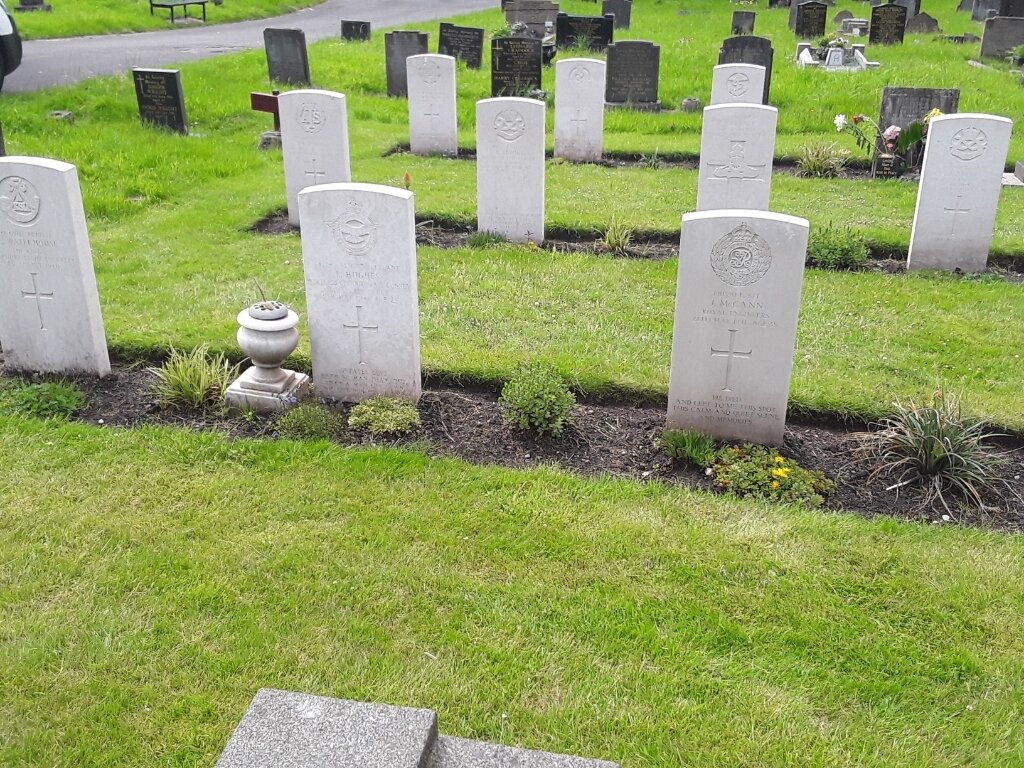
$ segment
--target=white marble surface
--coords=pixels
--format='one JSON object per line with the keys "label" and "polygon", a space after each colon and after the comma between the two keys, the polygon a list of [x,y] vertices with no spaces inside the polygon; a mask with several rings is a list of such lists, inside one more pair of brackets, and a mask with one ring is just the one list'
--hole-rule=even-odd
{"label": "white marble surface", "polygon": [[456,92],[456,61],[454,57],[434,54],[423,54],[407,57],[408,108],[411,151],[415,154],[425,155],[438,154],[449,156],[457,155],[458,143]]}
{"label": "white marble surface", "polygon": [[586,58],[571,58],[557,61],[556,68],[554,139],[554,156],[564,158],[574,162],[599,162],[602,157],[605,107],[604,103],[606,68],[605,61]]}
{"label": "white marble surface", "polygon": [[697,211],[731,208],[767,210],[769,205],[778,111],[774,107],[757,104],[720,104],[705,108],[703,116],[697,204]]}
{"label": "white marble surface", "polygon": [[753,64],[733,63],[714,66],[710,105],[734,103],[762,104],[765,75],[765,67]]}

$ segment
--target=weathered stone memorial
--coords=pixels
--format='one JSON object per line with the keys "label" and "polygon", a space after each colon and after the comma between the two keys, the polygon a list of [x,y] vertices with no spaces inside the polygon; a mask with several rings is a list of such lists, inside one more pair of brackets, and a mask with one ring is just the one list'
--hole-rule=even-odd
{"label": "weathered stone memorial", "polygon": [[263,688],[257,693],[214,768],[590,768],[619,768],[613,763],[491,744],[438,734],[437,714],[431,710],[364,703]]}
{"label": "weathered stone memorial", "polygon": [[667,427],[677,429],[694,429],[720,439],[741,440],[762,444],[782,445],[809,228],[807,220],[775,213],[741,209],[685,214],[682,221],[670,379]]}
{"label": "weathered stone memorial", "polygon": [[265,28],[264,39],[270,81],[293,85],[308,86],[311,81],[310,69],[305,34],[301,29],[287,29]]}
{"label": "weathered stone memorial", "polygon": [[824,35],[827,22],[828,6],[824,3],[812,0],[795,5],[795,17],[794,32],[800,39],[819,39]]}
{"label": "weathered stone memorial", "polygon": [[986,268],[1013,122],[1005,117],[965,113],[936,117],[930,124],[915,212],[908,258],[908,269],[928,268],[978,273]]}
{"label": "weathered stone memorial", "polygon": [[761,104],[764,90],[765,67],[751,64],[724,64],[714,66],[710,105],[732,103]]}
{"label": "weathered stone memorial", "polygon": [[543,43],[537,39],[517,37],[492,38],[491,47],[491,70],[492,96],[523,96],[541,88],[543,60]]}
{"label": "weathered stone memorial", "polygon": [[469,69],[481,69],[483,58],[484,30],[480,28],[458,26],[453,24],[442,22],[439,29],[438,48],[439,54],[453,57],[464,62]]}
{"label": "weathered stone memorial", "polygon": [[774,152],[778,115],[777,108],[759,104],[720,104],[705,108],[703,118],[696,211],[732,208],[767,210],[769,206]]}
{"label": "weathered stone memorial", "polygon": [[306,187],[323,184],[351,181],[351,177],[346,99],[342,93],[313,89],[301,89],[282,94],[278,97],[289,220],[294,227],[299,225],[298,193]]}
{"label": "weathered stone memorial", "polygon": [[600,162],[603,150],[604,103],[606,68],[605,61],[583,58],[571,58],[558,61],[555,66],[556,72],[554,138],[554,156],[565,158],[574,162]]}
{"label": "weathered stone memorial", "polygon": [[774,51],[770,39],[751,35],[729,37],[724,41],[719,51],[718,64],[742,63],[759,65],[765,68],[765,79],[762,103],[767,105],[769,101]]}
{"label": "weathered stone memorial", "polygon": [[610,15],[600,17],[576,16],[563,13],[559,13],[556,18],[556,45],[560,48],[571,47],[582,45],[591,50],[605,51],[613,41],[614,31],[614,16]]}
{"label": "weathered stone memorial", "polygon": [[421,394],[420,344],[414,204],[414,195],[406,190],[371,184],[331,184],[305,189],[299,196],[302,224],[302,246],[314,383],[319,396],[355,403],[379,395],[418,401]]}
{"label": "weathered stone memorial", "polygon": [[456,89],[456,60],[450,56],[431,54],[422,54],[407,58],[408,106],[411,151],[415,154],[424,155],[439,154],[449,156],[457,156],[458,148]]}
{"label": "weathered stone memorial", "polygon": [[542,40],[546,35],[553,34],[556,20],[559,10],[559,5],[551,0],[510,0],[504,7],[507,24],[523,24],[531,36]]}
{"label": "weathered stone memorial", "polygon": [[540,245],[544,238],[545,212],[545,104],[541,101],[519,98],[493,98],[476,102],[478,231],[502,236],[510,241],[522,243],[531,241]]}
{"label": "weathered stone memorial", "polygon": [[902,44],[904,40],[907,17],[907,10],[904,6],[890,3],[873,7],[871,11],[869,34],[869,45],[881,45]]}
{"label": "weathered stone memorial", "polygon": [[629,40],[613,44],[608,47],[605,102],[611,106],[626,107],[642,111],[657,111],[661,106],[658,96],[658,90],[660,70],[660,46],[646,41]]}
{"label": "weathered stone memorial", "polygon": [[732,18],[731,33],[733,36],[753,34],[756,18],[756,13],[747,11],[733,11]]}
{"label": "weathered stone memorial", "polygon": [[357,21],[343,20],[341,23],[341,39],[348,41],[365,41],[371,39],[371,23],[367,21]]}
{"label": "weathered stone memorial", "polygon": [[[884,130],[893,124],[904,130],[913,123],[920,121],[933,109],[938,109],[944,114],[957,113],[960,93],[958,89],[911,88],[892,86],[884,86],[880,106],[878,125]],[[882,178],[893,175],[891,169],[887,171],[877,152],[873,158],[872,170],[875,176]],[[912,164],[918,159],[915,155],[909,158]]]}
{"label": "weathered stone memorial", "polygon": [[901,5],[907,9],[907,18],[909,19],[920,13],[920,0],[888,0],[892,4]]}
{"label": "weathered stone memorial", "polygon": [[974,0],[971,7],[972,15],[972,21],[982,22],[991,17],[999,15],[1000,7],[1003,0]]}
{"label": "weathered stone memorial", "polygon": [[616,29],[629,29],[631,21],[632,0],[603,0],[602,9],[602,16],[613,15],[615,20],[614,25]]}
{"label": "weathered stone memorial", "polygon": [[844,21],[855,18],[855,16],[850,10],[841,10],[833,16],[833,25],[841,29]]}
{"label": "weathered stone memorial", "polygon": [[1019,46],[1024,45],[1024,17],[997,17],[988,18],[984,23],[984,28],[981,45],[980,56],[1002,58]]}
{"label": "weathered stone memorial", "polygon": [[78,175],[75,166],[58,161],[32,157],[7,157],[0,159],[0,335],[6,364],[10,370],[55,373],[90,373],[105,377],[111,371]]}
{"label": "weathered stone memorial", "polygon": [[140,118],[147,123],[163,127],[182,134],[188,134],[188,123],[180,74],[180,70],[132,68],[132,72]]}
{"label": "weathered stone memorial", "polygon": [[908,19],[905,28],[905,33],[916,34],[941,34],[941,30],[936,19],[927,13],[920,13]]}
{"label": "weathered stone memorial", "polygon": [[385,55],[387,90],[388,97],[403,97],[407,95],[407,72],[406,59],[411,56],[424,54],[428,53],[428,34],[415,31],[396,31],[385,33]]}

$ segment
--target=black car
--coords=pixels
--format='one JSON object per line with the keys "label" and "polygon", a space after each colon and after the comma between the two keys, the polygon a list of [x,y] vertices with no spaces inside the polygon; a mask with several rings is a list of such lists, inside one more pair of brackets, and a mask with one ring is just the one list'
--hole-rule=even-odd
{"label": "black car", "polygon": [[2,89],[6,75],[14,71],[20,65],[22,57],[22,43],[16,25],[3,0],[0,0],[0,89]]}

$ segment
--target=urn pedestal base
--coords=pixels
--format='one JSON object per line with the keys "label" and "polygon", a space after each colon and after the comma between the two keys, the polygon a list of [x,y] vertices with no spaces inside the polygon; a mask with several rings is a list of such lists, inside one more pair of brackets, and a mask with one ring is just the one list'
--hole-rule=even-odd
{"label": "urn pedestal base", "polygon": [[250,410],[258,412],[274,412],[284,410],[303,398],[309,391],[310,377],[305,374],[286,369],[275,369],[284,375],[271,384],[260,380],[267,373],[256,366],[252,366],[240,375],[228,388],[225,393],[225,406],[231,409]]}

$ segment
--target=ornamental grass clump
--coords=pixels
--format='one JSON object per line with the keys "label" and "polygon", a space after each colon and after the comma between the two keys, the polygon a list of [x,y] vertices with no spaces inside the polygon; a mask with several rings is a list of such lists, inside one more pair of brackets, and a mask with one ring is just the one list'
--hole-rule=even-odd
{"label": "ornamental grass clump", "polygon": [[605,249],[624,256],[628,251],[634,232],[634,228],[618,220],[613,218],[602,238],[601,243]]}
{"label": "ornamental grass clump", "polygon": [[845,168],[849,154],[847,150],[839,147],[834,143],[802,147],[797,160],[798,175],[802,177],[833,178],[840,176]]}
{"label": "ornamental grass clump", "polygon": [[503,418],[506,424],[541,434],[559,435],[563,430],[575,398],[554,366],[541,363],[522,364],[504,386],[498,402],[503,411]]}
{"label": "ornamental grass clump", "polygon": [[806,262],[807,266],[825,269],[853,271],[865,268],[870,260],[870,250],[864,238],[847,226],[834,228],[830,222],[827,226],[813,228],[809,237]]}
{"label": "ornamental grass clump", "polygon": [[836,485],[820,471],[803,468],[795,460],[784,457],[776,451],[762,446],[747,444],[742,446],[731,446],[721,450],[709,471],[716,485],[724,491],[740,496],[747,496],[778,502],[798,503],[813,508],[822,506],[828,496],[836,491]]}
{"label": "ornamental grass clump", "polygon": [[280,437],[284,439],[297,440],[330,440],[335,437],[343,430],[345,423],[344,416],[319,403],[302,403],[281,413],[276,419],[275,426]]}
{"label": "ornamental grass clump", "polygon": [[239,374],[239,365],[230,363],[222,353],[210,354],[208,345],[204,344],[185,353],[172,347],[168,358],[162,366],[146,369],[157,377],[153,390],[161,407],[173,409],[199,409],[222,405],[224,391]]}
{"label": "ornamental grass clump", "polygon": [[673,461],[681,461],[700,468],[709,467],[714,461],[717,455],[714,438],[695,430],[679,430],[667,429],[662,433],[660,441],[661,447]]}
{"label": "ornamental grass clump", "polygon": [[353,406],[350,412],[348,422],[351,428],[365,430],[375,436],[393,436],[407,433],[421,426],[421,419],[416,404],[399,398],[384,396],[377,396]]}

